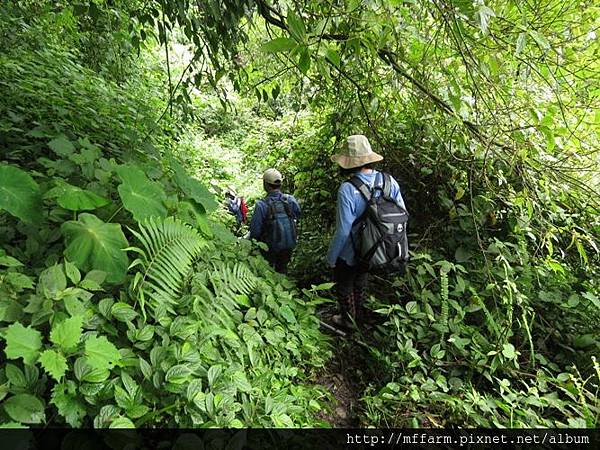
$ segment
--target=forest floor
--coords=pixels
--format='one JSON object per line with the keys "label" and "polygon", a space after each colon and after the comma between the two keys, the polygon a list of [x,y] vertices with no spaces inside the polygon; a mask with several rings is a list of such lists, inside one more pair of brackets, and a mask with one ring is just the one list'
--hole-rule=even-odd
{"label": "forest floor", "polygon": [[[358,329],[342,331],[347,335],[343,336],[326,327],[322,327],[323,332],[332,335],[333,356],[327,365],[316,377],[315,383],[324,386],[333,396],[328,406],[328,410],[320,414],[321,418],[337,428],[361,427],[361,399],[367,387],[365,380],[370,379],[374,371],[372,356],[369,351],[370,344],[365,343],[374,341],[373,330],[379,318],[374,314],[369,313]],[[331,318],[336,311],[334,307],[324,309],[320,313],[322,322],[329,326],[333,324]]]}
{"label": "forest floor", "polygon": [[[357,375],[357,362],[356,353],[358,344],[352,342],[350,333],[343,337],[327,328],[322,331],[331,333],[333,337],[332,347],[334,351],[331,359],[326,366],[316,378],[315,383],[324,386],[332,395],[332,401],[328,405],[329,409],[319,414],[321,418],[337,428],[343,428],[358,427],[360,423],[359,416],[359,404],[362,390]],[[334,311],[326,310],[321,314],[321,320],[327,324],[331,324],[331,317]]]}

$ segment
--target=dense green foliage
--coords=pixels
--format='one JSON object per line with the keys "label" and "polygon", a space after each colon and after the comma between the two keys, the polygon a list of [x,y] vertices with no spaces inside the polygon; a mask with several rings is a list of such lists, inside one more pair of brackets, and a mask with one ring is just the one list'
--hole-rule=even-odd
{"label": "dense green foliage", "polygon": [[327,394],[310,380],[329,355],[327,339],[319,332],[316,308],[321,301],[316,289],[301,289],[269,269],[253,244],[233,237],[242,234],[213,196],[232,184],[251,201],[262,195],[258,174],[271,165],[285,173],[285,188],[301,200],[304,213],[292,273],[301,287],[329,280],[323,258],[334,223],[335,194],[341,179],[329,158],[348,134],[364,133],[385,157],[383,168],[398,178],[411,216],[410,227],[413,256],[406,275],[374,278],[369,306],[381,320],[360,351],[363,362],[361,424],[383,426],[599,426],[600,345],[599,164],[600,104],[597,26],[599,9],[592,1],[539,2],[463,0],[390,1],[159,1],[139,2],[88,0],[71,5],[64,2],[11,1],[0,5],[0,331],[3,352],[0,373],[0,421],[13,424],[65,423],[75,426],[322,426],[317,414]]}
{"label": "dense green foliage", "polygon": [[[8,7],[2,11],[2,26],[14,22],[25,45],[6,48],[0,57],[2,92],[1,108],[0,223],[0,315],[3,352],[0,375],[1,421],[7,425],[38,424],[108,427],[147,426],[287,426],[320,424],[315,415],[326,392],[307,383],[308,368],[323,366],[328,354],[326,339],[320,334],[314,310],[319,298],[315,291],[298,292],[290,282],[272,272],[248,242],[238,242],[226,229],[206,217],[217,205],[211,192],[171,155],[178,144],[171,139],[179,135],[174,118],[155,123],[165,104],[158,94],[162,88],[160,70],[140,65],[126,84],[116,84],[110,77],[87,66],[86,45],[43,38],[59,20],[75,20],[65,9],[56,18],[53,11],[36,20],[28,16],[22,20]],[[117,78],[108,62],[94,61]]]}

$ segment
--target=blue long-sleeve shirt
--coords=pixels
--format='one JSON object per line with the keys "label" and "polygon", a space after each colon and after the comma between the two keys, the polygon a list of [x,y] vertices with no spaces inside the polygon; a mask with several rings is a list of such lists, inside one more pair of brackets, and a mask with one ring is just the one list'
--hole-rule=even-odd
{"label": "blue long-sleeve shirt", "polygon": [[[264,200],[258,200],[256,203],[253,215],[250,224],[250,233],[249,235],[250,239],[255,239],[260,240],[261,236],[262,236],[264,223],[268,212],[268,207],[266,200],[274,199],[275,200],[280,200],[284,194],[280,191],[273,191],[275,192],[270,192]],[[301,213],[301,209],[296,199],[292,195],[286,194],[290,208],[295,220],[299,220]]]}
{"label": "blue long-sleeve shirt", "polygon": [[228,201],[228,209],[231,214],[235,216],[238,224],[242,222],[243,220],[243,215],[241,209],[241,199],[238,197],[234,198],[230,198]]}
{"label": "blue long-sleeve shirt", "polygon": [[[335,266],[337,259],[340,258],[345,261],[348,265],[352,266],[356,265],[355,253],[350,236],[353,224],[365,211],[367,203],[361,193],[349,182],[343,182],[339,189],[337,196],[336,229],[334,236],[330,244],[327,258],[327,262],[330,267]],[[383,184],[383,175],[377,171],[373,170],[370,172],[358,172],[353,175],[357,175],[371,190],[375,186],[381,187]],[[396,180],[390,176],[391,182],[390,196],[402,207],[406,210],[405,204],[400,191],[400,188]],[[378,197],[382,194],[382,190],[375,190],[374,196]]]}

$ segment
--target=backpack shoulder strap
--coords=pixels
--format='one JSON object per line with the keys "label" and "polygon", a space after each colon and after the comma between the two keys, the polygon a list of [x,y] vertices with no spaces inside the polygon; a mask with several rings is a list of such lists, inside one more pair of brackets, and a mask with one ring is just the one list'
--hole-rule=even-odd
{"label": "backpack shoulder strap", "polygon": [[293,215],[290,202],[289,201],[289,195],[285,194],[282,194],[282,198],[281,200],[282,202],[286,213],[290,219],[293,219]]}
{"label": "backpack shoulder strap", "polygon": [[274,200],[270,199],[267,196],[263,201],[265,204],[267,208],[266,218],[270,220],[274,219],[273,218],[275,213]]}
{"label": "backpack shoulder strap", "polygon": [[383,178],[383,194],[385,198],[390,199],[391,197],[391,188],[392,184],[391,177],[388,173],[381,172],[381,174]]}
{"label": "backpack shoulder strap", "polygon": [[362,195],[368,203],[371,199],[372,195],[372,193],[367,186],[359,177],[355,176],[353,176],[349,181]]}

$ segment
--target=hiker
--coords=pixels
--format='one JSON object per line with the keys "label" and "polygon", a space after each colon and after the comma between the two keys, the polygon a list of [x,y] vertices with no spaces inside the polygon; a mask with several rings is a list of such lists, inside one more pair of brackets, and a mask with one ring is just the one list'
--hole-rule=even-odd
{"label": "hiker", "polygon": [[229,213],[235,216],[238,225],[246,223],[247,217],[247,206],[243,197],[238,197],[234,189],[230,187],[227,191],[226,195],[227,199],[227,204]]}
{"label": "hiker", "polygon": [[297,241],[297,231],[296,226],[301,214],[300,206],[294,197],[281,192],[281,186],[283,178],[280,172],[275,169],[271,168],[265,171],[263,175],[263,186],[267,194],[266,198],[257,201],[250,224],[249,238],[258,240],[268,245],[268,251],[262,254],[278,273],[286,273],[288,264],[290,260],[292,251]]}
{"label": "hiker", "polygon": [[[337,195],[336,230],[328,250],[327,261],[329,267],[333,267],[340,313],[332,318],[335,324],[350,327],[349,316],[358,323],[364,312],[363,305],[366,295],[368,272],[375,267],[390,270],[399,270],[408,259],[408,243],[406,237],[406,224],[408,216],[398,183],[394,178],[374,169],[374,163],[383,160],[382,156],[373,151],[367,138],[362,135],[352,135],[347,138],[346,144],[341,152],[330,157],[341,167],[341,175],[349,175],[350,179],[342,183]],[[390,223],[378,223],[378,219],[384,221]],[[380,235],[381,230],[388,230]]]}

